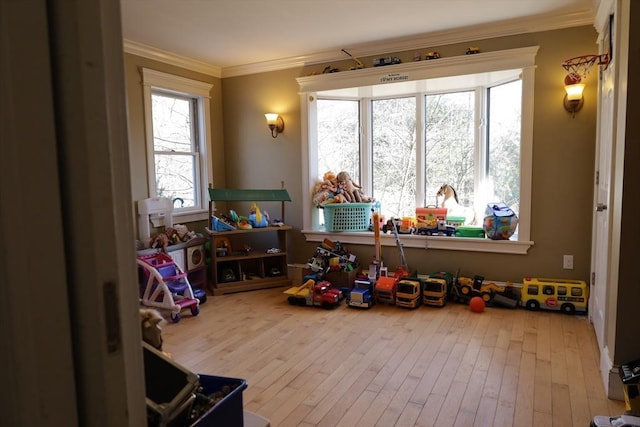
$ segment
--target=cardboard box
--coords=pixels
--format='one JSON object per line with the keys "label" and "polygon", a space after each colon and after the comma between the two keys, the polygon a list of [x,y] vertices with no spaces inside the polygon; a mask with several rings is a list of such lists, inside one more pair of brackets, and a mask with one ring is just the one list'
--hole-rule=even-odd
{"label": "cardboard box", "polygon": [[360,267],[350,272],[338,271],[330,271],[325,275],[324,279],[330,282],[333,287],[348,287],[352,288],[357,277],[361,271]]}
{"label": "cardboard box", "polygon": [[305,281],[303,280],[304,276],[312,273],[312,271],[307,264],[288,264],[287,266],[288,274],[288,278],[292,280],[292,285],[299,285]]}

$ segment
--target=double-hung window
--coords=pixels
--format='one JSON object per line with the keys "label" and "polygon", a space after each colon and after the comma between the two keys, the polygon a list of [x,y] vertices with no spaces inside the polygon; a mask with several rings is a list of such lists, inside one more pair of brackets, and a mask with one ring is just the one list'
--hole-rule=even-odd
{"label": "double-hung window", "polygon": [[[307,122],[306,135],[308,151],[308,183],[310,187],[326,172],[347,171],[353,180],[361,184],[365,193],[375,198],[383,216],[398,218],[415,215],[415,207],[440,204],[444,200],[436,195],[442,184],[449,184],[456,189],[458,201],[467,222],[481,225],[487,203],[504,202],[515,211],[520,221],[517,233],[507,242],[457,238],[427,238],[429,247],[450,249],[525,253],[531,244],[529,240],[534,62],[537,47],[394,66],[394,72],[389,73],[382,67],[332,75],[299,78]],[[321,239],[323,216],[312,207],[305,212],[305,233],[310,240]],[[405,246],[424,247],[424,236],[409,236],[402,241]],[[366,240],[342,233],[339,240],[360,243]]]}
{"label": "double-hung window", "polygon": [[142,69],[144,91],[145,125],[149,190],[150,197],[165,197],[173,200],[174,216],[180,217],[180,221],[186,222],[206,218],[207,204],[207,183],[210,182],[211,161],[207,153],[210,124],[210,84],[167,74],[148,69]]}

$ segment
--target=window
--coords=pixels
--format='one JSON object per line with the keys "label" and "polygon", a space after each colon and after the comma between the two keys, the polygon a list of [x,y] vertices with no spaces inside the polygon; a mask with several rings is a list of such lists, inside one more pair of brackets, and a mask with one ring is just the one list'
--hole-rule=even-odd
{"label": "window", "polygon": [[143,75],[149,190],[150,197],[167,197],[174,201],[174,216],[182,216],[181,221],[191,221],[206,218],[207,204],[207,184],[210,180],[211,162],[207,153],[210,118],[209,95],[212,85],[143,68]]}
{"label": "window", "polygon": [[[360,144],[359,102],[350,100],[318,100],[317,116],[318,120],[318,169],[322,171],[333,171],[337,173],[341,171],[347,171],[354,181],[359,182],[360,178],[359,172]],[[339,157],[334,153],[340,153]]]}
{"label": "window", "polygon": [[[359,183],[360,163],[372,163],[372,190],[369,194],[381,204],[382,216],[398,218],[415,215],[415,207],[443,203],[435,197],[442,184],[447,183],[456,188],[459,206],[477,207],[468,219],[481,218],[487,203],[505,201],[517,214],[519,205],[520,171],[521,83],[518,70],[510,77],[518,80],[472,90],[430,94],[418,94],[408,97],[362,98],[356,101],[325,98],[319,92],[317,102],[318,170],[338,172],[345,170]],[[359,138],[360,128],[371,128],[370,137]],[[417,179],[422,180],[423,195],[418,193]],[[488,123],[485,134],[478,132],[485,122]],[[417,152],[425,152],[424,159],[421,163]],[[367,145],[368,150],[360,150],[361,141]],[[370,152],[370,158],[363,158],[363,152]],[[424,123],[424,131],[418,128],[418,123]],[[361,117],[360,111],[370,111]],[[424,117],[418,118],[419,112],[424,112]]]}
{"label": "window", "polygon": [[371,99],[371,134],[372,156],[370,160],[372,164],[372,181],[373,189],[367,193],[380,202],[381,212],[387,218],[393,217],[414,216],[416,203],[416,122],[417,103],[415,97],[398,97],[400,98]]}
{"label": "window", "polygon": [[[450,66],[445,65],[448,58],[394,66],[392,74],[385,71],[385,67],[357,70],[358,78],[335,75],[298,78],[309,121],[307,131],[308,159],[308,176],[310,188],[327,171],[345,171],[380,203],[382,214],[387,217],[415,216],[415,207],[442,204],[435,194],[443,183],[451,184],[457,191],[460,205],[467,207],[476,225],[481,225],[486,204],[496,202],[505,202],[519,216],[519,228],[507,246],[496,242],[463,242],[459,239],[437,240],[431,247],[482,250],[512,253],[526,253],[530,245],[529,236],[533,86],[534,61],[537,47],[485,54],[464,58],[464,67],[462,58],[449,58]],[[322,229],[322,216],[305,206],[305,231],[308,238]],[[424,243],[416,242],[415,247],[424,247]]]}

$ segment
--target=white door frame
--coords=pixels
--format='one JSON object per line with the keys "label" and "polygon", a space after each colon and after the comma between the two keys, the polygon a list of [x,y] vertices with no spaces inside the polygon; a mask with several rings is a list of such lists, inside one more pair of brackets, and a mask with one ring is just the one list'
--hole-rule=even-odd
{"label": "white door frame", "polygon": [[[603,74],[605,78],[599,91],[599,103],[605,98],[598,112],[598,137],[596,149],[596,170],[603,161],[610,167],[606,177],[600,172],[600,185],[594,185],[594,211],[592,241],[591,271],[595,278],[592,282],[591,290],[594,297],[590,299],[589,315],[594,324],[600,352],[600,372],[607,395],[611,398],[619,400],[623,399],[623,391],[614,361],[616,350],[616,328],[618,288],[618,271],[619,267],[622,205],[626,118],[626,89],[628,74],[630,0],[602,0],[596,18],[596,29],[601,33],[608,30],[609,15],[614,14],[613,29],[609,34],[613,47],[613,56],[609,71]],[[606,204],[606,210],[597,212],[597,203]],[[603,107],[609,111],[602,111]]]}

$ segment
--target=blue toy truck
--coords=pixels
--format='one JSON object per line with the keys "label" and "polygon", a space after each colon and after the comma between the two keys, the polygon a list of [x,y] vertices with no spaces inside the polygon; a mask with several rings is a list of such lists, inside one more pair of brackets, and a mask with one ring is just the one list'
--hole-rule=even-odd
{"label": "blue toy truck", "polygon": [[357,279],[354,281],[354,285],[347,297],[347,303],[349,307],[371,308],[375,301],[374,294],[374,285],[369,279]]}

